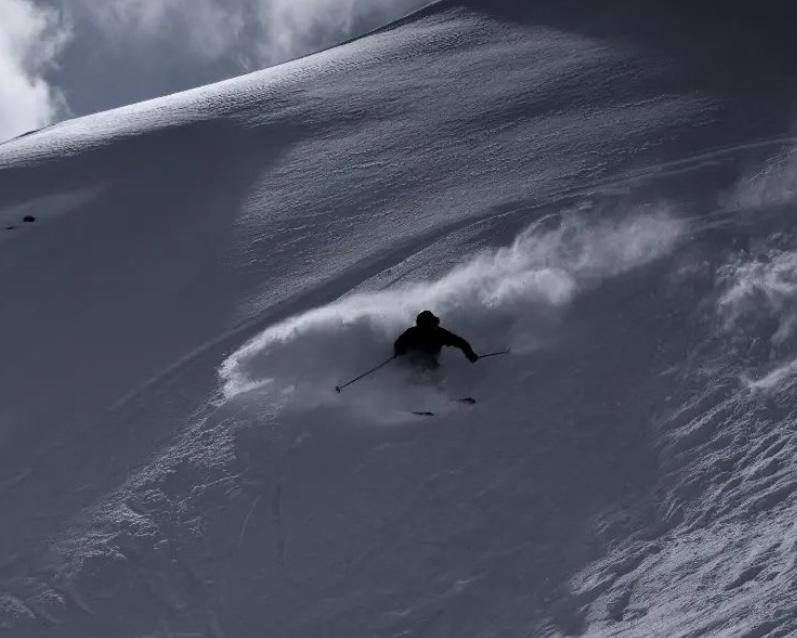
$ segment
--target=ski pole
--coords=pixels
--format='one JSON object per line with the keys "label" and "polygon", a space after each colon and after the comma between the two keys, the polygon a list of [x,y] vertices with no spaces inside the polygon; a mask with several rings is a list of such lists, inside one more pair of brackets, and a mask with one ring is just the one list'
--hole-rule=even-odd
{"label": "ski pole", "polygon": [[510,353],[510,352],[509,348],[505,350],[491,353],[479,356],[479,360],[486,358],[491,357],[506,355]]}
{"label": "ski pole", "polygon": [[344,389],[349,386],[374,373],[388,364],[395,359],[395,356],[391,356],[390,358],[364,373],[352,380],[344,384],[335,387],[336,391],[339,393]]}

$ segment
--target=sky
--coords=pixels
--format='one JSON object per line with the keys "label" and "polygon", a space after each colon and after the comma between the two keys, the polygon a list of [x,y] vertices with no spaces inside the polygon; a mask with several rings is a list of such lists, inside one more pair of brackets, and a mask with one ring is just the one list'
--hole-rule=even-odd
{"label": "sky", "polygon": [[197,86],[274,65],[336,43],[390,21],[426,4],[429,0],[0,0],[0,141],[66,118],[87,114]]}

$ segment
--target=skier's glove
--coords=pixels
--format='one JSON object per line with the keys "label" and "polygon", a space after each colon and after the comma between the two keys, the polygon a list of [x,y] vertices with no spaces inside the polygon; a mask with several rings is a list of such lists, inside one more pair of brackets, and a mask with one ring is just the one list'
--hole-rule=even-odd
{"label": "skier's glove", "polygon": [[466,353],[466,356],[471,363],[475,363],[479,360],[479,356],[474,352],[472,351],[468,353]]}

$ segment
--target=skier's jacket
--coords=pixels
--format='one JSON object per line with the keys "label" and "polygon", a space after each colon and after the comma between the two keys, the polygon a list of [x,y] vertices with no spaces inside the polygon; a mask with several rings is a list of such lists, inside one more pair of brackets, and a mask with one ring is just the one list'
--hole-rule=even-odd
{"label": "skier's jacket", "polygon": [[443,346],[447,346],[459,348],[471,362],[479,358],[465,339],[439,326],[420,326],[416,325],[405,331],[394,343],[394,352],[396,356],[410,355],[414,358],[427,359],[431,363],[437,364],[437,359]]}

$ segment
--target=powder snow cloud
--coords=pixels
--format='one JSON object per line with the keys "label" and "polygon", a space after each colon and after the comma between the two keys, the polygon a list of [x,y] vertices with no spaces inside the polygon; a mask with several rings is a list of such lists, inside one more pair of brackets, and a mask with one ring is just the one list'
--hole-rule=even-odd
{"label": "powder snow cloud", "polygon": [[342,362],[353,371],[367,367],[392,352],[392,341],[399,331],[414,321],[416,312],[429,307],[466,334],[479,335],[478,347],[512,347],[513,351],[535,350],[547,324],[582,291],[598,286],[602,281],[637,268],[669,253],[676,245],[682,232],[682,222],[664,207],[615,220],[592,223],[581,217],[566,217],[552,230],[543,221],[528,228],[509,246],[479,253],[438,279],[413,283],[382,291],[353,295],[287,320],[266,330],[225,360],[220,372],[227,398],[274,382],[283,388],[298,383],[317,388],[333,388]]}

